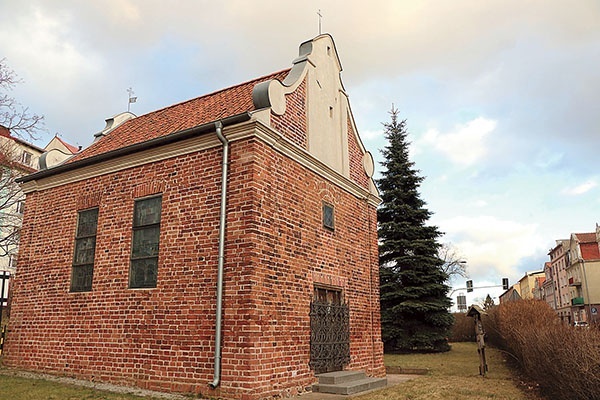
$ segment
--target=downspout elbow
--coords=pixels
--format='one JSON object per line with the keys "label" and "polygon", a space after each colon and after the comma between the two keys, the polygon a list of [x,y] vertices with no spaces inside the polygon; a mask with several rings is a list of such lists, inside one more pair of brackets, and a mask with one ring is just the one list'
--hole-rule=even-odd
{"label": "downspout elbow", "polygon": [[218,138],[224,146],[228,146],[229,142],[225,137],[222,132],[223,127],[223,123],[220,121],[216,121],[215,124],[216,134]]}
{"label": "downspout elbow", "polygon": [[220,216],[219,229],[218,258],[218,267],[216,297],[216,308],[215,341],[214,370],[213,381],[209,383],[209,388],[214,389],[219,386],[221,378],[221,360],[222,313],[223,281],[224,261],[224,257],[226,218],[227,190],[228,170],[229,143],[222,132],[223,125],[220,120],[215,123],[216,134],[223,146],[221,190]]}

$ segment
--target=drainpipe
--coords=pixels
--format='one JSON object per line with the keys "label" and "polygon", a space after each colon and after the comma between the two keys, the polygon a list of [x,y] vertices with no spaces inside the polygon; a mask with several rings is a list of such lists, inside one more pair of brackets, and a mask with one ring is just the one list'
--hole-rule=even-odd
{"label": "drainpipe", "polygon": [[226,209],[228,169],[229,143],[222,133],[223,124],[220,120],[215,123],[216,135],[223,145],[222,168],[220,213],[218,253],[218,274],[217,278],[216,309],[215,341],[214,370],[213,381],[209,383],[209,387],[213,389],[219,386],[221,374],[221,355],[222,315],[223,276],[224,264],[225,231],[226,223]]}
{"label": "drainpipe", "polygon": [[[584,259],[583,258],[581,259],[583,271],[583,280],[585,281],[585,285],[587,294],[584,298],[584,303],[583,305],[586,312],[586,318],[589,324],[590,323],[592,322],[591,305],[591,300],[589,296],[589,287],[588,285]],[[585,300],[587,300],[588,304],[588,307],[586,311],[585,307]]]}

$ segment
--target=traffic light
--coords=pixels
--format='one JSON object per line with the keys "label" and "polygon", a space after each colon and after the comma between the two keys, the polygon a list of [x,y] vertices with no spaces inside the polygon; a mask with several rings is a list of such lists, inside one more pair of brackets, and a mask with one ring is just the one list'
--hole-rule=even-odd
{"label": "traffic light", "polygon": [[503,290],[508,290],[509,286],[509,279],[507,278],[502,278],[502,282]]}
{"label": "traffic light", "polygon": [[467,292],[473,292],[473,281],[471,280],[467,280],[466,283],[467,288]]}

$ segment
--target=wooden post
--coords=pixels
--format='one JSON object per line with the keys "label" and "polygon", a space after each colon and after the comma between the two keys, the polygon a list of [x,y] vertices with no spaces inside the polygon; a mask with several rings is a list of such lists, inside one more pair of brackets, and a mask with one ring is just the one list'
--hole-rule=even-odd
{"label": "wooden post", "polygon": [[2,271],[0,275],[1,284],[0,285],[0,327],[2,327],[2,315],[5,301],[8,301],[8,298],[5,298],[4,295],[7,290],[8,286],[8,282],[11,276],[9,272],[7,271]]}
{"label": "wooden post", "polygon": [[2,354],[3,350],[6,330],[6,326],[2,324],[2,316],[4,309],[4,302],[8,300],[7,296],[5,299],[4,295],[8,288],[8,282],[11,276],[9,272],[3,270],[0,275],[1,284],[0,287],[0,355]]}
{"label": "wooden post", "polygon": [[482,323],[481,319],[481,315],[485,313],[481,308],[473,304],[466,315],[474,318],[475,328],[476,340],[478,347],[479,361],[480,359],[479,371],[480,375],[485,377],[485,376],[488,371],[488,367],[486,362],[485,353],[485,340],[484,342],[485,332]]}
{"label": "wooden post", "polygon": [[4,344],[6,332],[6,325],[0,327],[0,355],[2,355],[3,351]]}

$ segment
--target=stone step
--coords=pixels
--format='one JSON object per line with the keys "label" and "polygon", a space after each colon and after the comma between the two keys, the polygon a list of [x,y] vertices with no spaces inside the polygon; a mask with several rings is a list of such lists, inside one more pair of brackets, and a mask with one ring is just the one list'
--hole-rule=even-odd
{"label": "stone step", "polygon": [[313,386],[313,392],[328,393],[333,394],[348,395],[385,387],[387,384],[387,378],[365,378],[348,382],[333,384],[324,384],[320,383]]}
{"label": "stone step", "polygon": [[336,371],[334,372],[325,373],[317,375],[320,384],[337,384],[359,380],[366,378],[366,374],[362,371]]}

